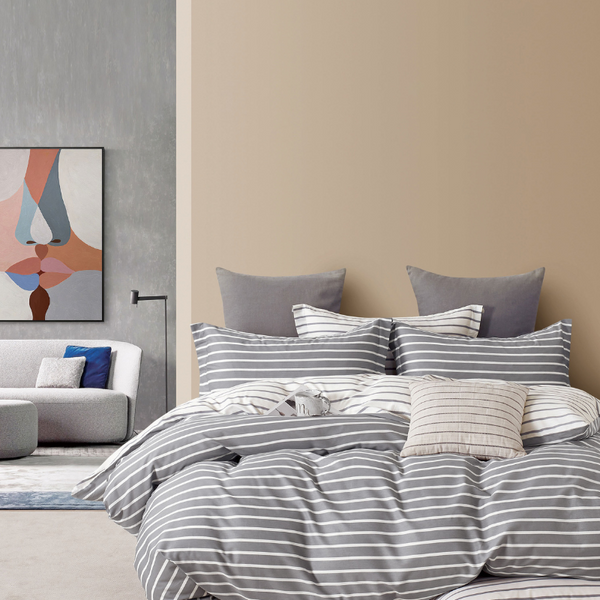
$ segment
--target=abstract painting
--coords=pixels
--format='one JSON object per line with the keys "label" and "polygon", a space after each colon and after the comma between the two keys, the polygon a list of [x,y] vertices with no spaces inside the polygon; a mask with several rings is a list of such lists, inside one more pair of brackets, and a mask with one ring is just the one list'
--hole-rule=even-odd
{"label": "abstract painting", "polygon": [[103,321],[103,148],[0,148],[0,321]]}

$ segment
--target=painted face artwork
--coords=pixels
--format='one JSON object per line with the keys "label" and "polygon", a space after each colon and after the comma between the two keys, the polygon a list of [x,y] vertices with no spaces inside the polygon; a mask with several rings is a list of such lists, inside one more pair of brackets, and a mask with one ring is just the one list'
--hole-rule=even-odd
{"label": "painted face artwork", "polygon": [[102,320],[103,269],[102,230],[102,168],[103,152],[102,148],[70,149],[0,149],[0,320],[71,321]]}

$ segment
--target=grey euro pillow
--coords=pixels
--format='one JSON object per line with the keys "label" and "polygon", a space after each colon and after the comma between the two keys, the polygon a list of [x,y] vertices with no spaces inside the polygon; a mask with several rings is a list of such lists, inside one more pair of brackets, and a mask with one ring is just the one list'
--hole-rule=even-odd
{"label": "grey euro pillow", "polygon": [[218,267],[216,271],[222,298],[225,322],[227,328],[239,331],[264,335],[288,337],[297,337],[292,308],[296,304],[306,304],[339,313],[346,269],[309,275],[277,277],[245,275],[237,273]]}
{"label": "grey euro pillow", "polygon": [[36,383],[36,388],[79,388],[81,379],[86,361],[85,357],[69,358],[53,358],[47,357],[42,360]]}
{"label": "grey euro pillow", "polygon": [[524,274],[503,277],[469,278],[443,276],[411,266],[406,267],[416,298],[420,315],[427,315],[441,312],[471,304],[481,304],[485,308],[478,337],[514,337],[529,333],[534,331],[541,289],[545,272],[544,267]]}
{"label": "grey euro pillow", "polygon": [[572,322],[566,318],[542,330],[512,338],[459,338],[426,332],[401,323],[394,323],[390,341],[396,363],[397,374],[417,377],[431,375],[460,379],[498,379],[517,382],[527,386],[540,385],[570,386],[569,369]]}
{"label": "grey euro pillow", "polygon": [[192,324],[191,328],[198,360],[200,382],[199,393],[228,388],[257,379],[316,377],[327,375],[339,376],[372,373],[384,374],[392,321],[387,319],[378,319],[343,334],[313,339],[266,336],[241,332],[204,323]]}

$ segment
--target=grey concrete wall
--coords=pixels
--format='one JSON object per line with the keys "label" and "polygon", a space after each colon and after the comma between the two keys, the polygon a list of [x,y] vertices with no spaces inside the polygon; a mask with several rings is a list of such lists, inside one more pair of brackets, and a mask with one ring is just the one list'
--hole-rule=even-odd
{"label": "grey concrete wall", "polygon": [[102,338],[129,341],[143,348],[144,358],[135,427],[145,426],[164,411],[164,331],[162,302],[144,302],[136,309],[129,304],[129,289],[139,289],[141,294],[169,294],[169,404],[175,405],[175,1],[157,0],[0,0],[0,146],[105,146],[104,245],[104,323],[20,323],[0,322],[0,338]]}

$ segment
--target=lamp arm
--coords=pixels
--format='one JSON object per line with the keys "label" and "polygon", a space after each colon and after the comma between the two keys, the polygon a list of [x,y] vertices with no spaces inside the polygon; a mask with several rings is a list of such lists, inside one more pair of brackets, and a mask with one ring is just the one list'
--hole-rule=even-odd
{"label": "lamp arm", "polygon": [[137,296],[137,300],[139,301],[152,300],[167,300],[168,296],[166,295],[154,295],[150,296]]}

